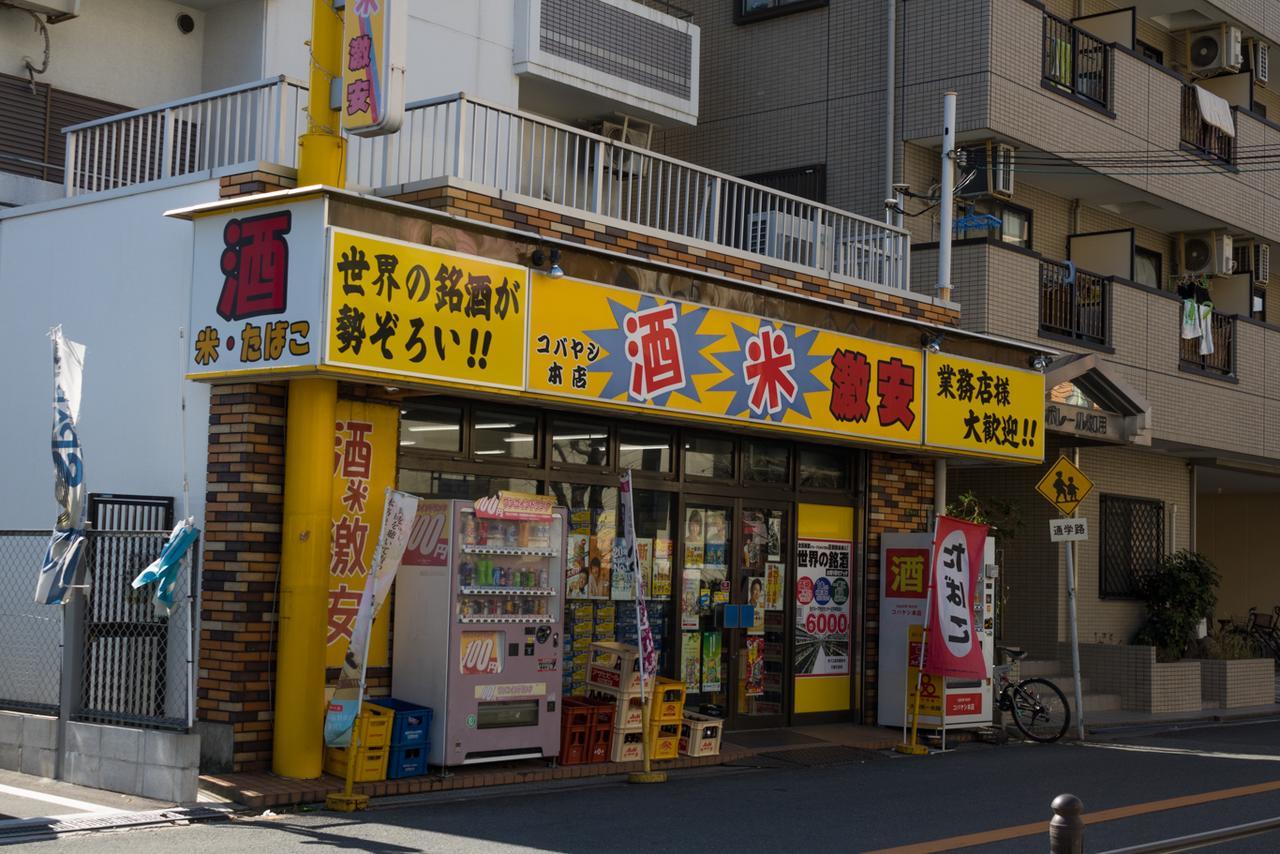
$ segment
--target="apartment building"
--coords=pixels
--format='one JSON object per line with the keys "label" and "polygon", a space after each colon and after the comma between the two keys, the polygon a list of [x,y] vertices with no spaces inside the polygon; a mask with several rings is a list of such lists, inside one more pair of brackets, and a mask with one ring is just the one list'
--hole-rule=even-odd
{"label": "apartment building", "polygon": [[[1046,382],[1047,459],[1073,453],[1098,486],[1078,511],[1091,522],[1091,539],[1079,549],[1081,643],[1127,643],[1143,618],[1133,582],[1162,556],[1188,546],[1210,555],[1223,574],[1217,617],[1243,620],[1252,606],[1267,612],[1280,603],[1280,576],[1264,552],[1263,519],[1276,508],[1280,454],[1275,353],[1280,343],[1280,304],[1269,256],[1280,235],[1280,187],[1271,178],[1280,141],[1280,82],[1269,74],[1270,47],[1280,36],[1276,4],[1196,0],[1029,0],[914,0],[897,3],[893,103],[886,103],[887,11],[885,2],[692,2],[706,54],[724,58],[704,68],[700,124],[663,134],[662,149],[733,174],[754,175],[819,201],[878,217],[884,211],[886,110],[894,110],[894,180],[910,186],[904,224],[912,236],[912,289],[926,295],[936,289],[943,92],[958,92],[955,226],[952,280],[962,328],[1007,337],[1056,352]],[[1024,526],[1004,547],[1002,636],[1048,658],[1060,654],[1066,637],[1065,564],[1043,529],[1053,510],[1031,492],[1043,469],[953,465],[947,491],[1014,500]],[[1213,305],[1208,335],[1185,339],[1180,321],[1186,297]]]}
{"label": "apartment building", "polygon": [[[0,286],[20,310],[5,313],[1,353],[9,365],[38,365],[44,328],[57,323],[88,348],[82,424],[89,490],[173,499],[204,528],[197,686],[192,711],[207,766],[255,770],[272,766],[276,686],[277,604],[287,441],[307,419],[288,410],[291,384],[308,375],[330,385],[335,445],[362,466],[369,503],[346,507],[347,476],[334,499],[327,666],[339,665],[352,606],[374,539],[352,540],[357,525],[376,524],[383,485],[438,499],[476,499],[503,489],[554,495],[584,542],[611,541],[618,525],[618,474],[635,472],[638,535],[671,557],[675,587],[649,605],[663,640],[662,671],[685,677],[697,703],[720,709],[733,729],[869,717],[877,690],[876,617],[880,534],[924,530],[933,511],[936,458],[1040,461],[1042,375],[1029,364],[1048,347],[963,327],[958,305],[912,287],[909,231],[822,199],[769,173],[788,150],[781,136],[747,168],[715,171],[715,158],[661,153],[703,120],[709,70],[743,61],[722,42],[710,57],[699,11],[629,0],[508,0],[411,6],[405,121],[395,135],[347,139],[346,189],[297,187],[296,136],[307,128],[308,1],[173,2],[133,0],[67,17],[0,8],[4,85],[16,111],[39,118],[0,140],[8,211],[0,212]],[[22,370],[5,377],[19,443],[5,458],[10,477],[0,499],[4,527],[40,527],[48,520],[25,486],[46,481],[47,374]],[[852,565],[822,655],[797,654],[799,610],[783,593],[797,587],[801,542],[844,545]],[[990,444],[967,436],[943,400],[925,411],[941,371],[996,368],[1011,392],[999,405],[1026,430]],[[505,283],[481,327],[478,302],[448,325],[420,306],[321,305],[361,276],[360,253],[394,300],[440,284],[433,312],[462,311],[463,291],[446,289],[453,269]],[[583,691],[583,651],[595,640],[629,637],[612,601],[569,601],[561,690]],[[281,247],[277,318],[237,314],[234,286],[252,222],[261,247]],[[739,602],[770,571],[778,582],[757,644],[717,622],[715,605]],[[642,315],[682,357],[665,387],[647,386],[637,337]],[[394,648],[385,642],[370,654],[373,691],[394,688]],[[787,364],[760,397],[754,391],[765,346]],[[392,328],[401,316],[438,324],[415,341],[408,327]],[[48,33],[50,63],[37,75],[21,57],[40,57]],[[763,655],[763,677],[746,687],[748,657]],[[108,60],[93,45],[106,32],[115,39]],[[694,612],[680,612],[692,581]],[[146,718],[126,707],[105,713]]]}

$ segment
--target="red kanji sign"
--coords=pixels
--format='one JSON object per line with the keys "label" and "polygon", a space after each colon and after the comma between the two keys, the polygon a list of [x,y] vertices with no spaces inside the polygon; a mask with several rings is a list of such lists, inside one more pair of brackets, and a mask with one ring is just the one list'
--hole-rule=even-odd
{"label": "red kanji sign", "polygon": [[223,231],[224,248],[220,260],[220,269],[226,278],[216,307],[219,316],[228,321],[285,312],[287,302],[288,246],[285,236],[291,229],[291,214],[288,210],[258,216],[228,220]]}
{"label": "red kanji sign", "polygon": [[631,364],[630,397],[642,401],[648,401],[660,395],[684,388],[686,381],[683,359],[675,326],[678,319],[678,306],[672,302],[664,305],[627,314],[624,321],[626,337],[626,355]]}
{"label": "red kanji sign", "polygon": [[782,409],[784,400],[789,403],[795,400],[797,385],[791,374],[795,367],[795,357],[784,332],[770,327],[765,327],[747,341],[743,371],[744,379],[750,391],[748,403],[753,412],[774,414]]}

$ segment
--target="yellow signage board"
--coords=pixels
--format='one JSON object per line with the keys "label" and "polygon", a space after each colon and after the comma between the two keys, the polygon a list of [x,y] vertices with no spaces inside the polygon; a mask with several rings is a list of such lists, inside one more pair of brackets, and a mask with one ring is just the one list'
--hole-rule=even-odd
{"label": "yellow signage board", "polygon": [[528,292],[525,267],[331,227],[328,247],[325,360],[327,364],[416,378],[513,389],[523,388],[526,345],[525,338]]}
{"label": "yellow signage board", "polygon": [[534,272],[528,343],[528,391],[539,394],[664,413],[683,414],[842,437],[919,446],[922,441],[924,425],[922,402],[922,351],[723,309],[565,277],[553,278]]}
{"label": "yellow signage board", "polygon": [[927,359],[925,444],[930,447],[950,449],[987,457],[1000,457],[1028,461],[1041,461],[1044,454],[1043,418],[1045,394],[1044,375],[1038,372],[938,353],[929,353]]}
{"label": "yellow signage board", "polygon": [[[398,407],[339,399],[336,412],[333,468],[331,550],[326,664],[330,667],[341,667],[350,642],[361,595],[367,581],[380,531],[387,487],[394,487],[398,446]],[[390,609],[384,607],[373,623],[368,652],[368,666],[377,667],[388,665],[388,630]]]}
{"label": "yellow signage board", "polygon": [[1070,459],[1063,455],[1051,466],[1036,486],[1036,491],[1065,515],[1071,516],[1093,488],[1094,484]]}
{"label": "yellow signage board", "polygon": [[909,725],[916,719],[917,699],[917,684],[919,688],[918,720],[923,723],[942,723],[943,697],[945,693],[944,677],[920,672],[920,656],[923,649],[924,626],[917,624],[909,626],[908,661],[906,681],[906,698],[905,721]]}

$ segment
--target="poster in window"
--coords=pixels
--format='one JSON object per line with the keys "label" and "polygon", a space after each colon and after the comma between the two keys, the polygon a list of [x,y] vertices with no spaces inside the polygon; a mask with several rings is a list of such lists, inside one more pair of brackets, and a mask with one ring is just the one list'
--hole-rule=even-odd
{"label": "poster in window", "polygon": [[701,609],[700,597],[701,571],[697,569],[684,570],[682,578],[681,611],[681,629],[698,629]]}
{"label": "poster in window", "polygon": [[692,692],[699,692],[701,688],[701,636],[699,632],[681,632],[681,670],[687,691]]}
{"label": "poster in window", "polygon": [[568,549],[569,553],[566,562],[566,577],[565,581],[566,599],[584,599],[588,597],[588,587],[590,576],[590,554],[589,537],[581,534],[570,534],[568,538]]}
{"label": "poster in window", "polygon": [[654,540],[650,538],[636,538],[637,570],[643,578],[643,589],[647,598],[654,598],[653,589],[653,556]]}
{"label": "poster in window", "polygon": [[760,696],[764,694],[764,639],[763,635],[745,637],[746,662],[745,667],[745,696]]}
{"label": "poster in window", "polygon": [[631,565],[628,558],[625,540],[621,538],[614,538],[611,565],[610,598],[614,600],[629,600],[634,598],[635,588],[635,567]]}
{"label": "poster in window", "polygon": [[765,594],[765,586],[766,580],[764,576],[749,577],[744,580],[745,588],[744,600],[746,604],[752,605],[754,609],[754,624],[747,630],[751,634],[762,634],[764,630]]}
{"label": "poster in window", "polygon": [[742,528],[743,544],[742,542],[743,566],[748,572],[757,573],[763,570],[767,540],[767,528],[764,514],[758,511],[744,511]]}
{"label": "poster in window", "polygon": [[767,528],[767,547],[768,561],[780,561],[782,557],[782,533],[783,521],[782,512],[774,510],[769,513]]}
{"label": "poster in window", "polygon": [[765,584],[764,607],[768,610],[781,610],[783,606],[783,591],[785,575],[785,565],[777,562],[766,563],[765,574]]}
{"label": "poster in window", "polygon": [[671,565],[672,541],[668,538],[655,538],[653,549],[653,585],[651,594],[652,598],[663,599],[670,597],[672,592],[672,569]]}
{"label": "poster in window", "polygon": [[850,579],[852,542],[845,540],[806,539],[798,542],[797,557],[795,647],[795,675],[799,677],[845,675],[850,674]]}
{"label": "poster in window", "polygon": [[721,688],[721,668],[722,636],[720,631],[707,631],[702,633],[702,678],[701,687],[703,692],[718,692]]}
{"label": "poster in window", "polygon": [[705,548],[704,567],[727,567],[726,540],[726,515],[724,511],[716,511],[708,510],[705,514]]}
{"label": "poster in window", "polygon": [[704,512],[697,508],[688,508],[686,514],[684,536],[684,567],[689,568],[699,568],[703,567],[705,538],[704,527]]}

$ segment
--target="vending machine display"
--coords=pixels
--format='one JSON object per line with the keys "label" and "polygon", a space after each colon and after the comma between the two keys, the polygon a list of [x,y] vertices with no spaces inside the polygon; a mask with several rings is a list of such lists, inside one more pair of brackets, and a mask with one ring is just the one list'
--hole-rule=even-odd
{"label": "vending machine display", "polygon": [[557,755],[559,750],[562,643],[562,585],[566,534],[565,510],[528,503],[515,518],[491,518],[486,515],[502,511],[484,502],[426,501],[427,511],[444,517],[433,523],[421,510],[415,526],[424,529],[423,537],[414,536],[398,577],[395,597],[393,695],[405,701],[421,703],[434,709],[428,762],[443,766]]}

